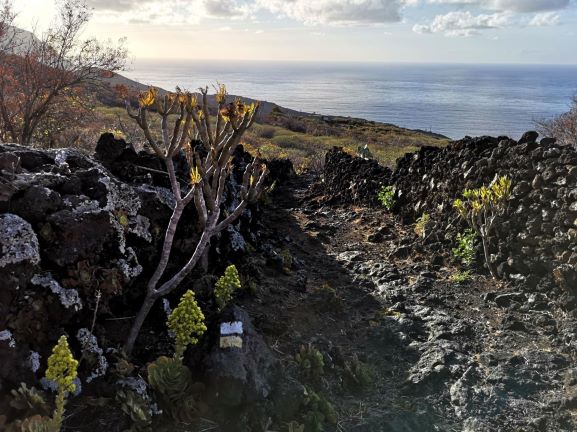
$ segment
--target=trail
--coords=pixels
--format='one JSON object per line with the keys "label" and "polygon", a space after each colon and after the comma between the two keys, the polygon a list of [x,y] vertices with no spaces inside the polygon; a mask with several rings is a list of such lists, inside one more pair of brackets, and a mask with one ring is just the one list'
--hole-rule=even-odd
{"label": "trail", "polygon": [[[304,176],[292,180],[275,193],[265,213],[267,264],[261,275],[258,296],[245,304],[257,326],[282,361],[286,373],[299,378],[301,372],[293,357],[300,346],[310,344],[321,351],[325,358],[325,371],[317,389],[338,408],[339,417],[334,429],[340,431],[576,431],[575,362],[558,337],[559,328],[569,323],[565,314],[543,293],[527,293],[479,275],[464,284],[451,283],[448,278],[455,269],[441,267],[434,256],[421,254],[419,242],[411,227],[403,226],[384,210],[361,207],[327,206],[310,194],[313,178]],[[347,385],[348,369],[358,359],[372,370],[371,385],[351,390]],[[287,260],[293,262],[290,269],[284,269]]]}

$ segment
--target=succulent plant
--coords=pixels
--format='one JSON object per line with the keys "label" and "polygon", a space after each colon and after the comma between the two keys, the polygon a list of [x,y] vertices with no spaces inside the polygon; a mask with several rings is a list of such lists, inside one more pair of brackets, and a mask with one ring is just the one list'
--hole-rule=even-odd
{"label": "succulent plant", "polygon": [[[45,375],[47,379],[52,381],[57,384],[58,390],[55,405],[55,410],[50,423],[54,430],[59,431],[61,427],[63,419],[67,394],[76,390],[76,385],[74,381],[77,377],[78,361],[74,358],[69,346],[66,336],[61,336],[56,346],[54,347],[51,355],[48,359],[48,367]],[[39,423],[34,427],[44,427]]]}
{"label": "succulent plant", "polygon": [[42,393],[38,391],[35,387],[27,387],[26,383],[21,383],[20,387],[11,391],[13,398],[10,403],[10,406],[21,411],[25,411],[26,416],[37,415],[49,415],[49,409],[46,401]]}
{"label": "succulent plant", "polygon": [[192,376],[190,371],[187,367],[183,365],[179,359],[164,357],[160,357],[148,366],[148,382],[155,392],[159,395],[161,399],[169,403],[175,403],[185,398],[190,392],[192,388]]}
{"label": "succulent plant", "polygon": [[306,377],[313,380],[317,380],[324,374],[324,359],[322,353],[311,345],[301,345],[299,352],[295,355],[295,359],[300,366],[303,374]]}
{"label": "succulent plant", "polygon": [[337,415],[333,405],[322,396],[307,388],[303,406],[304,404],[305,410],[304,419],[307,431],[318,432],[324,432],[324,424],[335,424],[337,421]]}
{"label": "succulent plant", "polygon": [[56,425],[54,421],[49,417],[38,415],[34,415],[23,420],[19,420],[9,425],[6,431],[9,432],[60,432],[60,425]]}
{"label": "succulent plant", "polygon": [[225,308],[230,301],[235,290],[241,287],[240,277],[236,266],[231,265],[226,268],[224,275],[216,282],[214,293],[219,311]]}
{"label": "succulent plant", "polygon": [[117,394],[117,399],[120,403],[120,407],[125,414],[130,417],[132,424],[131,428],[128,430],[135,432],[146,432],[151,430],[152,416],[148,401],[146,400],[135,392],[130,390],[120,390]]}
{"label": "succulent plant", "polygon": [[208,329],[204,323],[205,318],[203,313],[195,299],[193,291],[189,290],[182,296],[180,303],[169,316],[167,324],[169,328],[173,333],[175,338],[175,359],[181,359],[188,344],[197,344],[198,338]]}

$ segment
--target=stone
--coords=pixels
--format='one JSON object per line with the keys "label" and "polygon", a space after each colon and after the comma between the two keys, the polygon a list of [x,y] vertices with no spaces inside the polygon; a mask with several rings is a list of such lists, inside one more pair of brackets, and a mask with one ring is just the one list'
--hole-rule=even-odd
{"label": "stone", "polygon": [[535,131],[531,131],[524,133],[520,140],[517,142],[520,144],[531,143],[535,143],[539,136],[539,134]]}
{"label": "stone", "polygon": [[211,399],[217,404],[224,407],[235,407],[268,399],[275,387],[279,372],[279,363],[270,350],[261,335],[256,331],[246,311],[236,305],[226,314],[225,322],[242,322],[243,333],[241,337],[243,344],[242,348],[222,348],[216,344],[204,360],[207,377],[209,381],[208,388]]}

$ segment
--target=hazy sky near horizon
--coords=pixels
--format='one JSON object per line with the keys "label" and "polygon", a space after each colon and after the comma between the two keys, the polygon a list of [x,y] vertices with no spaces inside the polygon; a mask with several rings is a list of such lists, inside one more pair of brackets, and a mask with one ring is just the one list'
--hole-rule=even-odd
{"label": "hazy sky near horizon", "polygon": [[[95,13],[86,31],[86,36],[95,36],[102,39],[126,37],[129,50],[133,58],[263,60],[416,62],[577,64],[577,0],[86,0]],[[55,0],[13,0],[18,13],[17,25],[29,29],[34,22],[40,30],[48,26],[55,11]]]}

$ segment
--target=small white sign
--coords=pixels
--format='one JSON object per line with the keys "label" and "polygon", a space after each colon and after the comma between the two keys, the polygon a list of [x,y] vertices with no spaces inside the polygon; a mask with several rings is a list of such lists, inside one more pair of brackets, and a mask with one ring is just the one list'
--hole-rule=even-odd
{"label": "small white sign", "polygon": [[220,330],[220,332],[221,336],[234,335],[242,335],[243,333],[243,323],[240,321],[236,321],[234,322],[227,322],[221,323]]}

